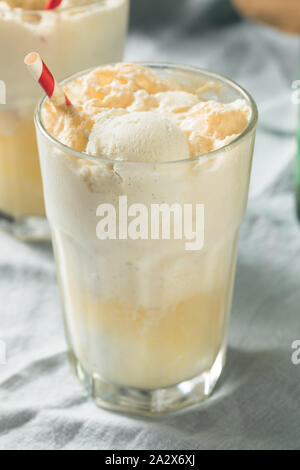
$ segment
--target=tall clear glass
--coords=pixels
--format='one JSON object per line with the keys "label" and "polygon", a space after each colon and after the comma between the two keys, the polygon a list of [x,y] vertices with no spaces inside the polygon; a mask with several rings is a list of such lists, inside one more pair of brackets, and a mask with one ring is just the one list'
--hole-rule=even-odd
{"label": "tall clear glass", "polygon": [[[191,67],[150,63],[145,65],[151,68],[162,78],[172,78],[183,83],[194,80],[199,84],[214,81],[216,85],[212,91],[204,92],[203,98],[214,97],[225,103],[242,97],[251,107],[251,118],[248,126],[241,136],[228,145],[207,155],[185,160],[174,154],[174,161],[166,163],[140,163],[113,161],[89,156],[66,147],[48,134],[41,120],[42,100],[37,108],[35,117],[47,212],[52,231],[70,359],[76,373],[98,405],[114,409],[152,415],[176,409],[199,401],[209,396],[221,373],[225,362],[227,325],[230,312],[234,282],[239,228],[246,207],[257,118],[257,108],[249,94],[232,81],[211,72]],[[96,235],[102,204],[115,206],[117,221],[123,211],[126,197],[126,212],[134,204],[141,204],[150,210],[156,204],[180,207],[190,204],[204,206],[204,245],[195,251],[187,250],[186,239],[142,239],[120,235],[102,240]],[[194,211],[192,225],[197,223]]]}
{"label": "tall clear glass", "polygon": [[128,20],[129,0],[95,0],[82,5],[48,11],[9,9],[0,9],[0,80],[6,84],[6,104],[0,104],[0,227],[20,238],[30,240],[50,238],[50,234],[45,214],[41,176],[33,120],[34,108],[41,92],[24,66],[24,57],[28,52],[37,50],[59,80],[82,69],[122,59]]}

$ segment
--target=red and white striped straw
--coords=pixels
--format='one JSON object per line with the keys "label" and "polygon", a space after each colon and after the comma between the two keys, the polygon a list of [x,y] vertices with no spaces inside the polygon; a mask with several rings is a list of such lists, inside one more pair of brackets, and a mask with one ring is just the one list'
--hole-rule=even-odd
{"label": "red and white striped straw", "polygon": [[62,0],[48,0],[45,7],[45,10],[49,10],[56,9],[62,2]]}
{"label": "red and white striped straw", "polygon": [[25,56],[24,62],[37,82],[39,83],[49,97],[58,105],[62,104],[71,105],[70,101],[65,94],[62,88],[59,86],[54,77],[45,64],[38,53],[32,52]]}

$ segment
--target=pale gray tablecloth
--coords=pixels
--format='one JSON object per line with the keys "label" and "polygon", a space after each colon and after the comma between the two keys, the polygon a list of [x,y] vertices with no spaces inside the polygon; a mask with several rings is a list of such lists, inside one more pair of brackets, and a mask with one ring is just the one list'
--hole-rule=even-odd
{"label": "pale gray tablecloth", "polygon": [[[50,247],[22,244],[0,233],[0,339],[7,343],[8,363],[0,366],[0,449],[233,449],[300,448],[300,367],[291,363],[291,343],[300,337],[300,229],[295,219],[293,199],[295,143],[295,107],[291,103],[291,82],[297,78],[298,39],[245,22],[196,33],[184,35],[185,27],[193,24],[194,17],[192,13],[183,25],[174,19],[179,28],[155,29],[142,33],[136,28],[129,38],[126,59],[181,61],[210,68],[233,77],[251,91],[259,105],[261,116],[256,147],[249,205],[241,233],[237,278],[229,337],[228,363],[219,385],[209,401],[182,412],[156,419],[140,419],[97,409],[69,370],[53,258]],[[197,3],[190,0],[191,9]]]}

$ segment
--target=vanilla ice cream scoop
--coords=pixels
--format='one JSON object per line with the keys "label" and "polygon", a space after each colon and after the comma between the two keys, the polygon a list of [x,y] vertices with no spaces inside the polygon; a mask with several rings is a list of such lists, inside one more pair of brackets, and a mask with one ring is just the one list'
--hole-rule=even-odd
{"label": "vanilla ice cream scoop", "polygon": [[165,117],[154,112],[131,112],[133,113],[111,114],[104,114],[97,120],[89,137],[86,152],[91,155],[117,160],[149,162],[159,162],[179,160],[189,158],[189,148],[187,139],[184,134],[177,125]]}

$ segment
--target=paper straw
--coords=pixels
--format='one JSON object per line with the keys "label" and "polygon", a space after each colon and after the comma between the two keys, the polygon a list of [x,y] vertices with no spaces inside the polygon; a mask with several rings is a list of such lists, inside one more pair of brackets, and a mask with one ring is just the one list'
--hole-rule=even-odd
{"label": "paper straw", "polygon": [[62,104],[71,105],[70,101],[65,94],[62,88],[59,86],[54,77],[45,64],[38,53],[32,52],[25,57],[24,62],[28,68],[35,79],[45,91],[49,98],[53,100],[58,105]]}
{"label": "paper straw", "polygon": [[45,10],[49,10],[56,9],[62,2],[62,0],[48,0],[46,6],[45,5]]}

